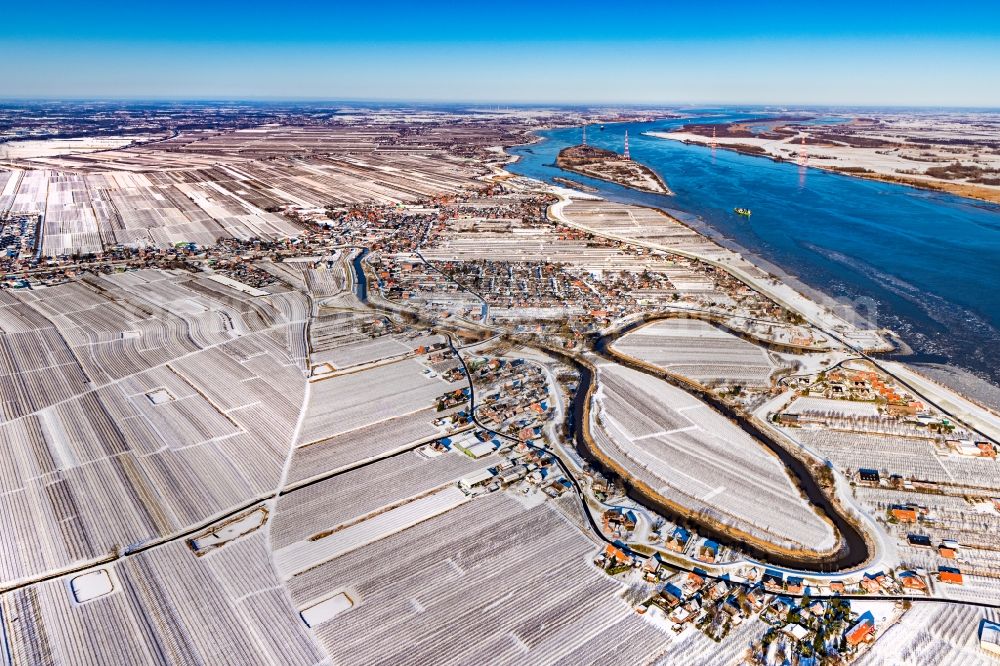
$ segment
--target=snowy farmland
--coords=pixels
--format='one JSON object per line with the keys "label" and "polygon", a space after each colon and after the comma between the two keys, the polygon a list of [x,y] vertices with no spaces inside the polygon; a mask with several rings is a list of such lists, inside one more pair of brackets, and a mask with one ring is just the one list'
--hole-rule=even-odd
{"label": "snowy farmland", "polygon": [[573,199],[563,207],[561,213],[567,219],[584,227],[620,237],[658,243],[662,246],[683,251],[700,253],[713,258],[727,257],[729,252],[678,221],[655,209],[621,204],[600,200]]}
{"label": "snowy farmland", "polygon": [[465,387],[464,383],[450,383],[438,378],[430,378],[425,372],[427,368],[416,360],[409,359],[377,367],[360,372],[331,377],[313,384],[306,415],[299,441],[300,445],[312,443],[396,417],[427,409],[435,404],[435,400],[444,393]]}
{"label": "snowy farmland", "polygon": [[329,534],[323,533],[301,541],[296,541],[274,551],[275,565],[281,578],[286,579],[336,557],[403,530],[446,512],[469,501],[468,496],[456,486],[448,486],[379,513],[361,522],[353,523],[334,530]]}
{"label": "snowy farmland", "polygon": [[445,484],[452,483],[472,471],[484,468],[488,463],[453,451],[430,459],[415,452],[407,452],[324,480],[283,496],[278,503],[271,529],[273,547],[280,548],[350,522],[386,507],[420,495]]}
{"label": "snowy farmland", "polygon": [[0,643],[0,656],[5,664],[92,664],[96,665],[205,663],[306,665],[322,663],[326,658],[315,644],[274,574],[264,536],[259,532],[230,543],[199,559],[179,540],[107,566],[115,585],[111,592],[82,603],[75,602],[68,578],[57,578],[5,594],[0,599],[5,640]]}
{"label": "snowy farmland", "polygon": [[408,414],[385,419],[311,444],[300,446],[294,450],[288,478],[289,483],[297,483],[325,473],[339,470],[365,460],[404,449],[416,443],[433,439],[441,435],[442,431],[432,425],[432,420],[440,415],[431,404],[424,409]]}
{"label": "snowy farmland", "polygon": [[825,430],[813,430],[794,428],[787,428],[783,431],[792,439],[815,451],[832,462],[838,469],[855,471],[861,468],[875,469],[888,476],[894,473],[912,479],[952,483],[954,479],[943,462],[944,458],[937,453],[932,440]]}
{"label": "snowy farmland", "polygon": [[596,416],[600,425],[592,429],[598,446],[636,477],[668,498],[696,511],[702,511],[718,520],[780,545],[821,550],[835,546],[834,530],[801,496],[779,459],[729,421],[684,391],[652,376],[608,362],[599,366]]}
{"label": "snowy farmland", "polygon": [[[368,663],[419,664],[510,663],[576,663],[582,660],[607,664],[649,663],[665,652],[669,637],[642,619],[621,597],[622,587],[588,563],[598,548],[546,502],[529,509],[505,493],[493,493],[333,559],[290,579],[289,584],[295,605],[302,609],[349,588],[356,604],[315,629],[317,637],[336,663],[350,662],[363,651]],[[461,631],[464,640],[455,641],[455,631]]]}
{"label": "snowy farmland", "polygon": [[975,488],[995,488],[1000,482],[1000,471],[996,459],[985,457],[970,457],[948,452],[937,446],[933,439],[870,434],[822,429],[785,428],[784,432],[793,440],[804,445],[830,460],[840,469],[856,471],[860,468],[876,469],[887,476],[895,474],[907,479]]}
{"label": "snowy farmland", "polygon": [[332,364],[334,368],[345,368],[387,358],[405,355],[411,352],[411,348],[402,341],[393,336],[383,336],[372,340],[365,340],[350,344],[344,345],[313,355],[312,359],[314,363],[326,362]]}
{"label": "snowy farmland", "polygon": [[905,613],[900,621],[887,629],[867,652],[856,661],[859,666],[923,666],[930,664],[965,666],[987,666],[996,664],[998,660],[981,649],[979,642],[979,629],[981,621],[985,619],[994,622],[1000,620],[1000,615],[996,610],[957,606],[949,604],[919,603]]}
{"label": "snowy farmland", "polygon": [[222,294],[185,273],[149,270],[95,277],[50,288],[0,293],[0,385],[3,389],[0,460],[0,511],[6,520],[0,538],[0,582],[11,583],[169,535],[267,493],[278,483],[305,392],[304,367],[290,343],[296,326],[266,299],[251,300],[234,290]]}
{"label": "snowy farmland", "polygon": [[[458,191],[477,182],[472,179],[481,172],[478,165],[440,150],[414,147],[385,151],[384,141],[399,138],[395,130],[368,132],[339,127],[250,130],[217,133],[185,132],[166,141],[118,149],[113,137],[98,139],[108,150],[72,154],[71,143],[83,143],[82,139],[41,142],[20,142],[10,157],[26,168],[12,168],[0,191],[0,207],[10,206],[12,212],[37,212],[45,215],[41,250],[48,256],[101,250],[102,244],[169,246],[180,241],[208,245],[223,237],[279,239],[297,235],[303,227],[275,211],[291,206],[309,209],[365,203],[395,204]],[[62,145],[66,151],[32,150],[40,145]],[[302,160],[303,150],[320,152]]]}
{"label": "snowy farmland", "polygon": [[826,415],[840,418],[865,417],[879,417],[879,411],[875,402],[863,402],[847,400],[831,399],[812,397],[803,397],[794,400],[785,412],[789,414],[801,415],[803,414]]}
{"label": "snowy farmland", "polygon": [[687,377],[704,385],[735,384],[752,387],[769,385],[769,379],[775,368],[766,350],[750,343],[707,322],[695,319],[666,319],[644,326],[621,337],[612,345],[615,350],[673,373]]}

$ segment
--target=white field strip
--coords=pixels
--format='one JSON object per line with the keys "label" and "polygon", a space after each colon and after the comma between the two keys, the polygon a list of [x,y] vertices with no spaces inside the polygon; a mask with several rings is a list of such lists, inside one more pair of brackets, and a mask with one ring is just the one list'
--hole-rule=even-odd
{"label": "white field strip", "polygon": [[640,441],[644,439],[658,437],[666,435],[674,434],[693,431],[699,429],[699,426],[695,425],[679,428],[667,431],[667,430],[660,431],[648,434],[633,438],[633,441]]}
{"label": "white field strip", "polygon": [[706,502],[709,501],[726,490],[726,486],[719,486],[713,490],[704,496],[703,495],[702,500]]}
{"label": "white field strip", "polygon": [[791,414],[801,414],[808,413],[831,414],[848,417],[875,417],[879,415],[878,408],[874,402],[862,402],[811,397],[803,397],[794,401],[786,411]]}
{"label": "white field strip", "polygon": [[392,336],[385,336],[372,340],[365,340],[336,347],[332,349],[315,353],[312,358],[314,363],[329,362],[336,368],[344,368],[404,355],[411,353],[414,349]]}
{"label": "white field strip", "polygon": [[254,288],[243,283],[223,275],[213,273],[208,275],[208,279],[255,297],[265,296],[269,295],[269,292]]}
{"label": "white field strip", "polygon": [[[598,548],[556,505],[576,512],[573,496],[527,508],[508,492],[496,492],[466,503],[446,513],[341,556],[294,577],[287,583],[295,605],[302,610],[343,590],[359,603],[314,630],[315,637],[326,649],[333,663],[403,664],[453,666],[482,663],[511,664],[656,664],[672,637],[642,619],[622,597],[625,586],[603,574],[589,562]],[[697,650],[699,646],[677,642],[679,656]],[[701,644],[718,646],[700,631]],[[691,660],[678,659],[669,663],[696,663]],[[461,640],[456,640],[456,627],[461,627]]]}
{"label": "white field strip", "polygon": [[393,509],[357,524],[345,528],[329,536],[313,541],[300,541],[275,551],[275,563],[280,577],[286,580],[299,573],[355,549],[410,527],[465,503],[469,498],[455,486],[450,486],[435,493]]}
{"label": "white field strip", "polygon": [[[789,436],[809,447],[831,461],[840,469],[872,468],[888,474],[899,474],[909,478],[934,482],[958,482],[970,485],[1000,482],[996,464],[992,459],[963,458],[956,455],[948,456],[939,456],[932,442],[926,439],[900,437],[828,430],[784,429]],[[957,475],[953,474],[950,468],[954,468]]]}
{"label": "white field strip", "polygon": [[363,517],[370,516],[453,483],[490,463],[454,451],[431,459],[413,452],[371,463],[349,472],[326,479],[282,496],[278,502],[271,525],[272,548],[278,549],[335,527],[352,523]]}
{"label": "white field strip", "polygon": [[959,664],[963,666],[994,665],[998,662],[980,647],[978,635],[981,619],[996,621],[1000,615],[996,610],[946,604],[921,603],[915,605],[904,614],[899,622],[885,628],[873,646],[855,662],[860,666],[923,666],[927,664]]}
{"label": "white field strip", "polygon": [[774,366],[765,350],[704,321],[691,319],[668,319],[650,324],[628,333],[613,344],[616,350],[643,361],[703,383],[722,382],[737,382],[754,386],[767,385]]}
{"label": "white field strip", "polygon": [[236,540],[204,557],[195,557],[182,541],[174,541],[95,570],[109,572],[111,592],[81,603],[74,598],[69,584],[77,575],[48,580],[0,596],[0,630],[5,638],[0,643],[1,663],[28,664],[238,664],[268,666],[280,664],[330,664],[297,614],[271,566],[267,541],[261,531]]}

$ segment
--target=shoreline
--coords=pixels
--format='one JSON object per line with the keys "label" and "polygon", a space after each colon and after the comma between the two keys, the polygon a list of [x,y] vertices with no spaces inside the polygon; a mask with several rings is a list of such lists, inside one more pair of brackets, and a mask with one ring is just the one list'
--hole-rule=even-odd
{"label": "shoreline", "polygon": [[[676,223],[690,229],[720,247],[736,254],[772,279],[788,287],[795,293],[820,308],[827,307],[838,309],[846,316],[869,325],[848,303],[843,303],[816,288],[809,286],[777,265],[744,247],[734,240],[695,216],[679,210],[643,204],[630,203],[630,205],[654,210]],[[521,156],[509,153],[511,149],[532,146],[550,140],[533,130],[530,141],[502,147],[509,158],[500,170],[505,175],[529,179],[546,187],[554,187],[551,183],[536,178],[507,171],[506,167],[521,162]],[[598,192],[591,193],[557,184],[556,186],[585,198],[596,198],[614,202]],[[892,353],[898,351],[896,340],[900,340],[898,334],[888,330],[891,340],[886,340],[892,347],[879,353]],[[552,166],[566,173],[576,173],[553,163]],[[635,240],[624,239],[624,242],[636,243]]]}
{"label": "shoreline", "polygon": [[[841,314],[841,318],[849,318],[854,322],[868,323],[847,303],[840,302],[816,287],[810,286],[772,262],[749,250],[697,217],[679,210],[639,204],[628,204],[655,210],[672,220],[692,230],[720,247],[740,255],[745,261],[819,308],[828,307],[837,309]],[[1000,416],[1000,404],[995,408],[990,407],[994,402],[991,397],[995,390],[1000,397],[1000,387],[967,369],[947,363],[935,364],[940,370],[932,376],[920,371],[923,364],[907,362],[906,357],[913,353],[899,334],[888,329],[877,329],[888,333],[883,336],[894,347],[890,350],[874,352],[879,359],[901,363],[924,379],[969,400],[989,413]],[[531,141],[505,146],[504,151],[513,159],[504,166],[519,162],[522,156],[512,155],[508,151],[517,147],[534,145],[551,139],[533,132]],[[551,183],[529,176],[511,173],[503,169],[510,175],[529,179],[547,187],[553,187]],[[581,198],[598,198],[614,201],[600,194],[577,192]],[[688,143],[677,139],[669,139],[683,143]],[[852,322],[850,327],[858,329]],[[688,145],[702,145],[693,142]]]}
{"label": "shoreline", "polygon": [[[920,377],[973,403],[980,408],[1000,417],[1000,387],[967,369],[945,363],[910,363],[906,358],[915,354],[900,335],[891,329],[879,328],[888,343],[892,345],[892,349],[868,352],[880,360],[901,363]],[[689,221],[678,217],[670,211],[651,206],[641,206],[659,212],[722,247],[738,254],[749,263],[767,274],[771,278],[789,287],[801,296],[819,307],[839,308],[842,315],[868,324],[848,303],[842,303],[819,289],[806,284],[777,265],[744,248],[737,242],[724,236],[720,232],[694,217]],[[921,371],[925,366],[937,370],[932,375]],[[587,195],[592,198],[600,195]]]}
{"label": "shoreline", "polygon": [[[974,184],[945,181],[934,181],[900,175],[885,174],[869,170],[855,170],[863,167],[822,165],[810,162],[806,167],[829,173],[871,181],[898,185],[924,191],[947,194],[965,199],[1000,205],[1000,190],[994,192]],[[748,156],[767,158],[774,162],[794,164],[796,163],[779,155],[773,154],[755,144],[741,144],[717,142],[713,147],[710,142],[712,137],[703,137],[704,141],[690,138],[695,135],[675,136],[681,133],[651,131],[641,133],[645,136],[713,149],[719,149]],[[968,189],[981,190],[990,194],[978,194]]]}
{"label": "shoreline", "polygon": [[597,189],[572,180],[570,179],[558,177],[554,177],[553,180],[560,185],[576,191],[587,193],[593,193],[598,191]]}
{"label": "shoreline", "polygon": [[[665,191],[659,192],[641,187],[609,179],[596,174],[590,173],[572,167],[555,164],[559,169],[582,176],[610,183],[611,184],[641,192],[669,196],[674,196],[674,194],[659,175],[649,169],[650,172],[663,187]],[[642,165],[645,169],[649,168]]]}

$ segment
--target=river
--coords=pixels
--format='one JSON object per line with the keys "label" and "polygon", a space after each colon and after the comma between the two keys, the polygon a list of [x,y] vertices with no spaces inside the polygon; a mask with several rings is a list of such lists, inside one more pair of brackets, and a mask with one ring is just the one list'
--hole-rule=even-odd
{"label": "river", "polygon": [[364,260],[369,253],[369,248],[362,248],[354,257],[352,262],[355,278],[354,288],[357,298],[363,303],[368,303],[368,292],[367,277],[364,271],[363,264]]}
{"label": "river", "polygon": [[[913,353],[905,359],[914,364],[948,364],[1000,385],[1000,206],[897,185],[868,181],[759,157],[646,136],[648,131],[669,131],[691,120],[674,119],[640,123],[608,124],[604,130],[590,125],[587,143],[621,152],[627,128],[632,157],[659,172],[676,196],[643,193],[555,168],[555,156],[563,147],[580,143],[580,128],[541,131],[542,142],[509,150],[520,159],[508,170],[548,182],[558,175],[596,188],[599,195],[610,200],[661,208],[769,268],[775,267],[811,289],[846,302],[872,323],[896,331]],[[754,111],[732,111],[695,120],[699,122],[723,122],[761,117]],[[752,222],[745,222],[731,211],[735,206],[753,209]]]}

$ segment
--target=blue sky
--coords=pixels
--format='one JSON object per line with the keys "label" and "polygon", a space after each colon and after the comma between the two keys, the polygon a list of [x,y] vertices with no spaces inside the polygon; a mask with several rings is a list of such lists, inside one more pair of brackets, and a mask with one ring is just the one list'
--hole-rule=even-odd
{"label": "blue sky", "polygon": [[219,3],[62,2],[28,3],[22,0],[5,6],[0,56],[5,64],[0,96],[85,97],[289,98],[509,102],[658,103],[890,104],[1000,107],[1000,2],[820,2],[748,1],[628,3],[597,2],[382,2],[359,3],[265,2]]}

